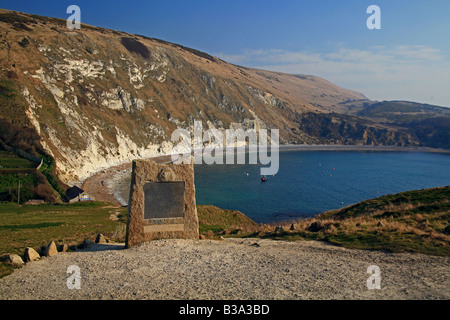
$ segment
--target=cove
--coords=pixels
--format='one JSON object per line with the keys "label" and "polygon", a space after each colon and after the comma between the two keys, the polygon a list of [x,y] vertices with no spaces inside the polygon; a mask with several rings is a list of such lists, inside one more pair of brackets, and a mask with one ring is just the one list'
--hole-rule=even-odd
{"label": "cove", "polygon": [[208,204],[227,209],[239,210],[255,221],[261,223],[290,220],[305,217],[310,217],[325,211],[341,208],[364,200],[405,191],[450,185],[450,154],[429,152],[363,151],[280,151],[279,172],[275,175],[267,176],[268,182],[261,183],[260,166],[247,164],[237,165],[195,165],[196,200],[199,205]]}

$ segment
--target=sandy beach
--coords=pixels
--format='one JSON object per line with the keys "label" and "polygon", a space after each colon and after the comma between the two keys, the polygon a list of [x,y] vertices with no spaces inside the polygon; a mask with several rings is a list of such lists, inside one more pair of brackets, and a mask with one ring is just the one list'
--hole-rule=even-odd
{"label": "sandy beach", "polygon": [[[128,199],[123,199],[122,195],[127,193],[129,189],[129,185],[125,185],[123,181],[131,178],[132,162],[116,166],[114,166],[100,171],[93,175],[82,183],[81,188],[94,200],[107,202],[117,206],[122,206],[127,204]],[[170,161],[170,156],[161,156],[159,157],[151,158],[151,160],[159,162],[166,162]]]}

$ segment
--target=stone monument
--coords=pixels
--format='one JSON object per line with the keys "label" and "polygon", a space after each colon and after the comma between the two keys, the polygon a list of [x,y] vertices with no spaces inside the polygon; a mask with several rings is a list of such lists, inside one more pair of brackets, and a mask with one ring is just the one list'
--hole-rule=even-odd
{"label": "stone monument", "polygon": [[162,164],[149,160],[134,160],[132,166],[132,176],[128,209],[128,216],[126,234],[126,247],[130,248],[144,242],[161,239],[199,239],[198,219],[196,206],[193,164]]}

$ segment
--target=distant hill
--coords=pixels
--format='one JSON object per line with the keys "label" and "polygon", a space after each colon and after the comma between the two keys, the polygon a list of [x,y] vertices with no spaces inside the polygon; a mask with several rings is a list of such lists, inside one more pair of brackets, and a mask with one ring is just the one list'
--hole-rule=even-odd
{"label": "distant hill", "polygon": [[[417,214],[433,213],[440,214],[445,214],[443,222],[449,222],[450,214],[450,186],[440,187],[427,189],[402,192],[397,194],[385,195],[378,198],[371,199],[337,210],[330,211],[322,214],[317,217],[319,219],[333,219],[342,220],[350,218],[363,217],[376,217],[380,218],[401,217]],[[447,225],[444,225],[438,230],[443,232]]]}
{"label": "distant hill", "polygon": [[[448,113],[423,107],[414,112],[404,111],[392,112],[367,99],[363,94],[339,87],[324,79],[308,75],[295,75],[261,70],[234,65],[195,49],[153,38],[85,25],[79,30],[67,30],[66,20],[0,10],[0,119],[20,128],[32,129],[39,138],[39,145],[25,139],[8,137],[4,132],[0,139],[28,147],[40,155],[44,153],[55,161],[55,173],[62,182],[69,184],[80,181],[102,168],[120,164],[136,158],[165,154],[171,150],[170,135],[177,127],[192,130],[194,121],[202,121],[204,128],[215,128],[222,130],[230,128],[279,129],[281,144],[341,144],[448,147],[446,126]],[[443,118],[439,121],[432,114]]]}
{"label": "distant hill", "polygon": [[354,105],[346,112],[348,113],[374,122],[387,124],[404,129],[416,140],[420,142],[420,145],[436,148],[450,149],[450,108],[443,107],[406,101],[382,101],[373,103],[364,102],[359,107]]}
{"label": "distant hill", "polygon": [[450,108],[441,107],[437,106],[406,101],[383,101],[370,104],[367,107],[356,113],[357,116],[370,118],[379,122],[390,123],[407,123],[412,121],[438,117],[450,117]]}

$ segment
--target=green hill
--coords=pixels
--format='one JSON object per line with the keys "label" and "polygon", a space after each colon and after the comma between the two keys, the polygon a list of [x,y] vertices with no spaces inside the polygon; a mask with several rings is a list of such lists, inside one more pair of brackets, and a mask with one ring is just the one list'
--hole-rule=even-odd
{"label": "green hill", "polygon": [[261,230],[257,236],[282,240],[320,240],[350,248],[378,250],[384,250],[394,252],[410,252],[449,256],[450,252],[450,186],[437,188],[404,192],[392,195],[388,195],[358,203],[344,208],[323,213],[313,218],[297,221],[293,223],[294,230],[289,230],[290,224],[285,224],[282,231],[275,232],[272,225]]}

